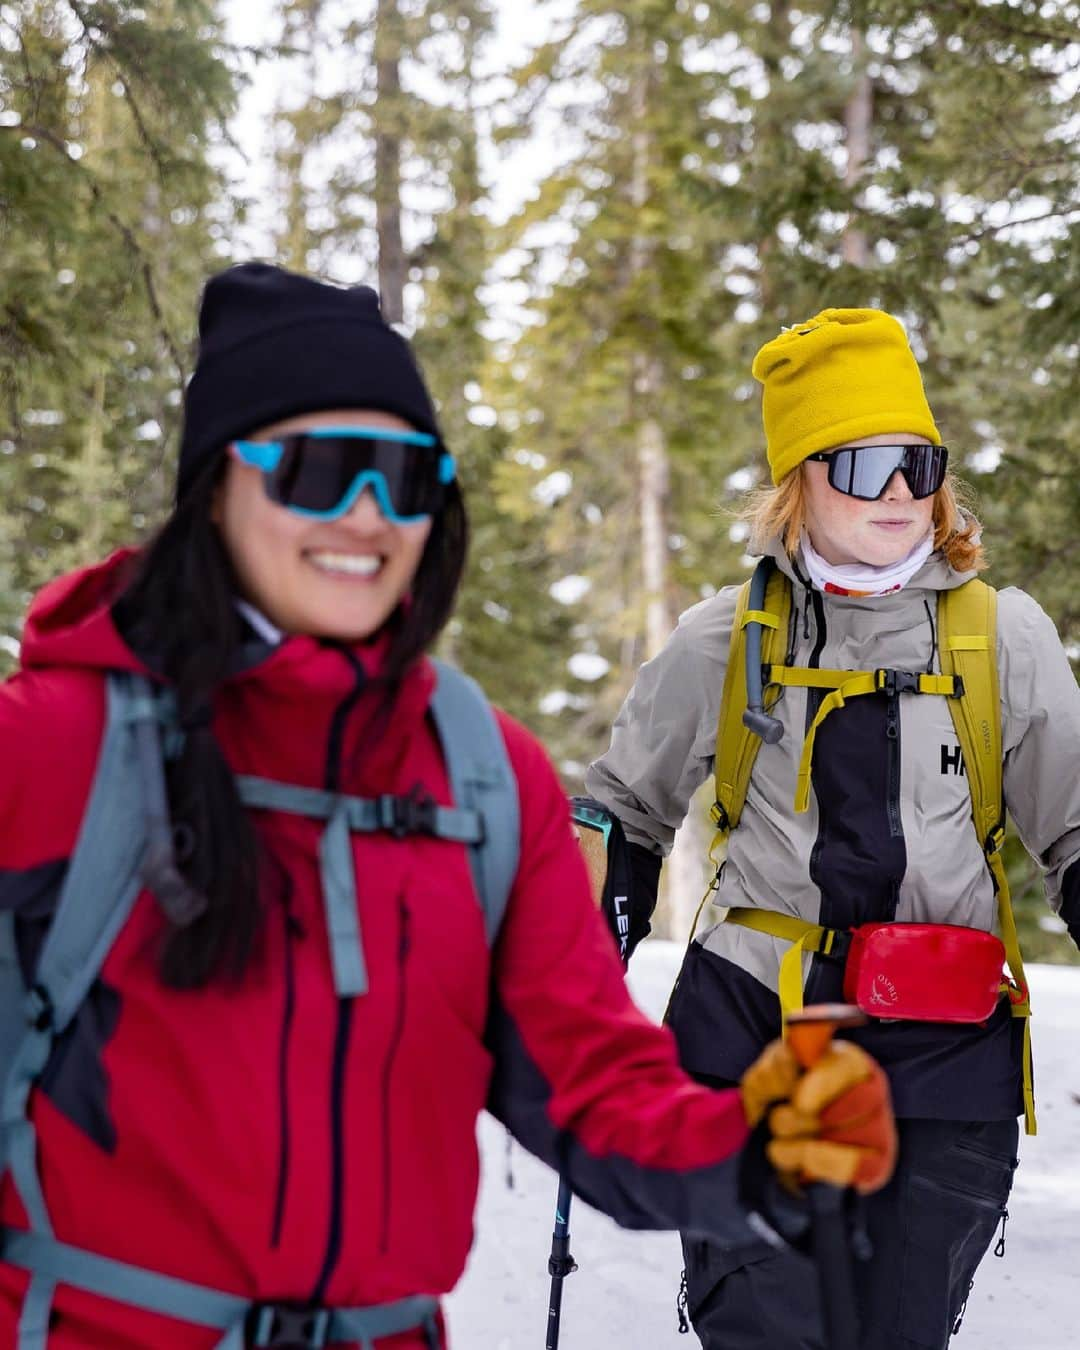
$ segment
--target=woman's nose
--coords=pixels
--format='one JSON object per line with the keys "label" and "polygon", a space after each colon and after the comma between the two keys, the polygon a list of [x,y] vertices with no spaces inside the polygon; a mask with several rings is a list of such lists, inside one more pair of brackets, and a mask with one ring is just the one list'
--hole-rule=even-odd
{"label": "woman's nose", "polygon": [[354,527],[366,530],[381,528],[386,522],[370,482],[362,490],[354,503],[341,519]]}
{"label": "woman's nose", "polygon": [[899,501],[912,500],[912,494],[909,486],[901,470],[898,468],[893,474],[887,484],[881,496],[882,500]]}

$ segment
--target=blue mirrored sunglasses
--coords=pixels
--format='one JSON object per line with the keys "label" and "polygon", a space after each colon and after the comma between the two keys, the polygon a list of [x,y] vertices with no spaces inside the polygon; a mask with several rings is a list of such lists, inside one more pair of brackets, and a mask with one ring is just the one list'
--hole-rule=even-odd
{"label": "blue mirrored sunglasses", "polygon": [[423,522],[443,508],[447,487],[457,472],[452,456],[440,448],[437,438],[425,433],[365,427],[327,427],[308,430],[265,441],[238,440],[232,443],[232,451],[241,462],[262,470],[265,490],[272,501],[299,515],[322,520],[338,519],[349,511],[366,488],[370,488],[384,517],[397,525]]}

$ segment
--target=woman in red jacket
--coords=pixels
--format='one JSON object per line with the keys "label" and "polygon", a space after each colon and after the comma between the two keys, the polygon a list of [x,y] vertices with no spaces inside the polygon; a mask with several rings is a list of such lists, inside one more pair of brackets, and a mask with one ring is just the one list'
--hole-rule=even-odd
{"label": "woman in red jacket", "polygon": [[[346,290],[252,263],[212,278],[202,302],[199,361],[187,395],[175,509],[154,541],[46,587],[27,617],[19,672],[0,689],[0,915],[29,988],[79,839],[104,734],[106,677],[132,671],[172,694],[181,733],[165,767],[180,903],[153,885],[139,892],[77,1011],[52,1040],[17,1123],[5,1088],[8,1169],[1,1193],[0,1344],[31,1350],[351,1345],[408,1348],[445,1344],[437,1298],[459,1279],[468,1252],[477,1182],[476,1115],[487,1104],[528,1148],[564,1172],[587,1200],[630,1226],[683,1228],[721,1240],[746,1236],[735,1188],[741,1149],[768,1100],[790,1098],[804,1108],[774,1158],[788,1170],[873,1187],[889,1173],[893,1135],[886,1091],[874,1063],[850,1046],[800,1080],[786,1050],[774,1046],[739,1091],[711,1093],[682,1076],[668,1031],[653,1026],[630,1004],[612,943],[595,909],[558,780],[537,742],[507,715],[496,714],[521,806],[517,871],[497,939],[491,947],[464,844],[422,828],[455,801],[429,708],[437,672],[425,654],[450,614],[466,551],[466,513],[429,397],[406,343],[382,321],[372,290]],[[354,885],[344,909],[328,861],[335,805],[347,796],[391,803],[383,829],[343,835]],[[330,805],[331,822],[240,796],[251,777],[299,786]],[[47,1001],[33,1027],[50,1031]]]}

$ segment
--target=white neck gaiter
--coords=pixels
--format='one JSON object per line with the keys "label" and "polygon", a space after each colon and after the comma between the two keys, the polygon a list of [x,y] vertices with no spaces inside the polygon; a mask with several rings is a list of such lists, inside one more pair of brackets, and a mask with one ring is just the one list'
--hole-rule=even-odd
{"label": "white neck gaiter", "polygon": [[903,558],[894,563],[879,567],[859,563],[838,565],[830,564],[816,552],[804,528],[801,534],[801,549],[802,557],[811,581],[816,588],[825,593],[854,596],[881,596],[901,589],[909,582],[933,551],[933,529]]}

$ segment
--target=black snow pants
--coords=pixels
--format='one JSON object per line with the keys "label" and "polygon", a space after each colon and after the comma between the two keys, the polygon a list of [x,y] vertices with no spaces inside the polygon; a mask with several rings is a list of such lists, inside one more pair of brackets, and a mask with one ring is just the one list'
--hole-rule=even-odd
{"label": "black snow pants", "polygon": [[[1005,1216],[1016,1160],[1019,1127],[1015,1121],[973,1122],[899,1120],[900,1145],[898,1170],[886,1188],[866,1200],[867,1227],[874,1251],[870,1260],[854,1266],[861,1326],[860,1350],[944,1350],[963,1308],[977,1268]],[[729,1249],[683,1234],[689,1315],[704,1350],[824,1350],[816,1270],[809,1258],[790,1250],[778,1253],[763,1243]]]}

